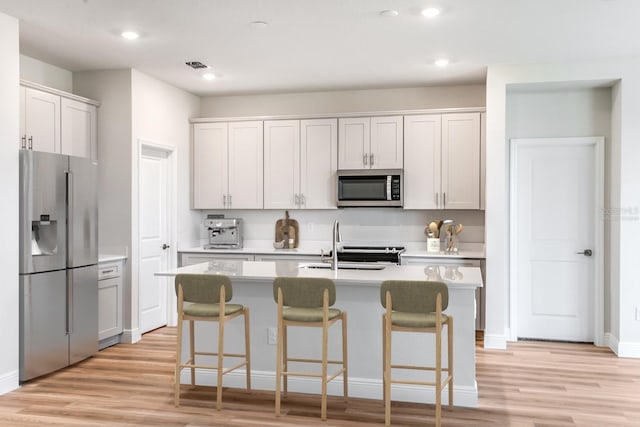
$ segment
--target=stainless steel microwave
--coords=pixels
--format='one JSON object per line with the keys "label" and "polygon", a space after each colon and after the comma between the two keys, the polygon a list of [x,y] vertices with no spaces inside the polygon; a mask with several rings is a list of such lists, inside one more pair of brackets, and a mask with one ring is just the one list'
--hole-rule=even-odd
{"label": "stainless steel microwave", "polygon": [[403,207],[403,173],[402,169],[365,169],[363,170],[337,170],[337,206],[342,207]]}

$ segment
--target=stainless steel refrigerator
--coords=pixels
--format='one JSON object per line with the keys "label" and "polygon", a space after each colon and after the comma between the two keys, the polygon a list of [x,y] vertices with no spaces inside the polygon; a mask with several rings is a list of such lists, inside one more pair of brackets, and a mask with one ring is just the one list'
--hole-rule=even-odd
{"label": "stainless steel refrigerator", "polygon": [[97,165],[88,159],[26,150],[20,150],[20,269],[20,338],[19,342],[20,370],[20,382],[46,374],[84,359],[95,353],[98,347],[98,277],[97,270],[98,248],[97,213]]}

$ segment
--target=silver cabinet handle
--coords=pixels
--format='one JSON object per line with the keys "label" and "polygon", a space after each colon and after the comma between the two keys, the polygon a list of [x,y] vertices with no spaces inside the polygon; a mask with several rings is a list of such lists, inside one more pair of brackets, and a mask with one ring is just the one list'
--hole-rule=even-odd
{"label": "silver cabinet handle", "polygon": [[226,207],[227,203],[227,196],[225,195],[223,195],[223,207]]}
{"label": "silver cabinet handle", "polygon": [[443,192],[443,208],[446,208],[446,194],[447,193]]}
{"label": "silver cabinet handle", "polygon": [[374,164],[374,153],[371,153],[370,156],[370,166],[373,166]]}
{"label": "silver cabinet handle", "polygon": [[33,136],[31,136],[28,138],[29,142],[29,149],[32,150],[33,148]]}
{"label": "silver cabinet handle", "polygon": [[23,135],[21,138],[21,145],[22,149],[26,149],[26,135]]}
{"label": "silver cabinet handle", "polygon": [[363,162],[364,166],[367,166],[368,157],[366,153],[363,153]]}
{"label": "silver cabinet handle", "polygon": [[300,198],[298,194],[295,194],[294,197],[294,204],[297,206],[301,205],[300,204]]}
{"label": "silver cabinet handle", "polygon": [[303,193],[302,195],[301,193],[300,198],[301,202],[300,203],[301,207],[306,205],[306,199]]}
{"label": "silver cabinet handle", "polygon": [[576,252],[576,254],[581,254],[585,256],[589,257],[593,255],[593,253],[591,249],[585,249],[585,250],[580,252]]}
{"label": "silver cabinet handle", "polygon": [[439,207],[439,192],[435,192],[435,194],[434,195],[436,208]]}
{"label": "silver cabinet handle", "polygon": [[229,207],[233,206],[232,205],[232,195],[229,194],[228,197],[229,203]]}

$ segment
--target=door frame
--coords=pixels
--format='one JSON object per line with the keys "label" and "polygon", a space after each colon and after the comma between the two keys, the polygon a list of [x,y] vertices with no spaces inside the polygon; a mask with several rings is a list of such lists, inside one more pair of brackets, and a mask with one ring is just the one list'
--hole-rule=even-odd
{"label": "door frame", "polygon": [[[142,155],[145,148],[160,151],[166,153],[167,177],[167,210],[166,214],[167,222],[167,239],[170,246],[167,254],[168,258],[167,268],[171,269],[177,267],[176,263],[177,255],[177,211],[177,165],[178,151],[177,147],[164,144],[155,141],[139,138],[138,140],[137,173],[137,187],[138,196],[136,199],[137,221],[137,236],[136,236],[138,248],[140,248],[141,231],[140,226],[141,222],[140,195],[142,191],[140,176]],[[166,286],[167,298],[167,326],[173,326],[177,325],[176,298],[175,293],[172,287],[167,282]],[[138,290],[138,320],[140,317],[140,269],[136,268],[137,272]],[[138,251],[136,262],[139,267],[140,260],[140,251]],[[165,278],[159,278],[162,280],[169,281]]]}
{"label": "door frame", "polygon": [[518,138],[510,139],[510,175],[509,180],[510,190],[510,204],[509,225],[510,229],[509,274],[509,320],[510,324],[509,341],[518,341],[518,288],[517,284],[519,255],[518,250],[519,237],[517,229],[518,219],[517,201],[516,196],[518,191],[516,183],[517,171],[517,159],[520,147],[545,146],[558,146],[558,139],[562,140],[562,145],[593,145],[595,149],[595,162],[594,169],[596,176],[596,185],[594,189],[595,210],[594,215],[594,271],[595,269],[593,308],[594,321],[593,326],[594,346],[605,346],[604,331],[604,225],[602,219],[604,205],[604,137],[560,137],[556,138]]}

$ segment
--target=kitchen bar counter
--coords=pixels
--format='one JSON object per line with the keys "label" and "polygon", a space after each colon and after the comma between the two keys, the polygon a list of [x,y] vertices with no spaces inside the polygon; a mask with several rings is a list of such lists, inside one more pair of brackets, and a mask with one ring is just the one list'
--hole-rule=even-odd
{"label": "kitchen bar counter", "polygon": [[[391,265],[381,270],[338,270],[306,268],[307,263],[285,261],[269,262],[226,260],[221,259],[156,273],[157,276],[172,277],[179,273],[202,274],[226,274],[233,279],[233,302],[247,305],[251,308],[252,381],[255,389],[274,390],[276,346],[269,341],[269,330],[276,327],[276,305],[273,299],[272,282],[275,277],[289,276],[304,277],[327,277],[335,280],[337,287],[336,307],[348,312],[349,396],[382,399],[382,351],[381,318],[383,311],[380,301],[379,287],[381,282],[388,279],[411,280],[444,280],[449,286],[449,306],[446,312],[454,317],[454,402],[456,406],[476,407],[478,394],[475,376],[475,290],[483,285],[480,269],[473,267],[459,267],[455,276],[445,277],[446,267],[400,266]],[[430,334],[398,333],[393,336],[394,363],[423,365],[433,363],[434,339]],[[320,332],[306,328],[290,328],[290,354],[297,357],[313,357],[320,354]],[[392,390],[392,400],[418,402],[435,402],[433,388],[394,384]],[[231,321],[225,334],[226,348],[229,352],[242,352],[242,322]],[[216,343],[216,325],[205,323],[196,326],[196,342],[205,346],[205,351],[215,351],[208,343]],[[307,393],[320,393],[320,384],[315,380],[290,378],[289,390]],[[244,373],[238,372],[223,377],[225,386],[244,388]],[[331,329],[329,358],[338,358],[340,354],[340,335]],[[215,385],[215,374],[197,370],[197,384]],[[337,379],[329,384],[329,394],[340,395],[342,391],[341,381]],[[415,379],[418,373],[411,372],[398,372],[398,376]],[[188,383],[188,373],[185,369],[181,382]],[[185,339],[183,351],[187,351],[188,345]]]}

